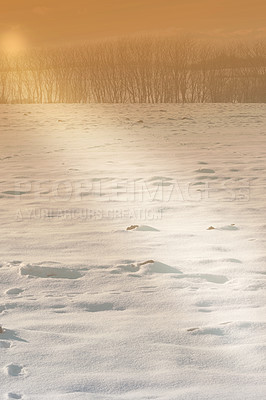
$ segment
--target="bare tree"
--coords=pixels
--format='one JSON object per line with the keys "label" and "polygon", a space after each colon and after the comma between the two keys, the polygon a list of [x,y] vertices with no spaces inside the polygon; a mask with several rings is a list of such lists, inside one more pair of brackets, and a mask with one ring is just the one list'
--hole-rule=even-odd
{"label": "bare tree", "polygon": [[103,103],[159,103],[234,102],[266,102],[266,42],[248,43],[235,42],[222,46],[197,41],[191,37],[175,38],[137,37],[71,47],[32,49],[25,54],[15,57],[0,53],[0,103],[86,103],[90,102]]}

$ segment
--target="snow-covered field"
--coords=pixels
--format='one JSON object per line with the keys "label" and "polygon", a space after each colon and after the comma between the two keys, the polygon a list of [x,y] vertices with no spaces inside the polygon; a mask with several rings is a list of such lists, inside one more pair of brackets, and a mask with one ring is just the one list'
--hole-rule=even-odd
{"label": "snow-covered field", "polygon": [[218,104],[211,105],[0,105],[1,154],[0,209],[1,237],[0,260],[1,295],[0,310],[0,399],[46,400],[257,400],[266,398],[265,368],[266,309],[265,305],[266,157],[266,105],[247,105]]}

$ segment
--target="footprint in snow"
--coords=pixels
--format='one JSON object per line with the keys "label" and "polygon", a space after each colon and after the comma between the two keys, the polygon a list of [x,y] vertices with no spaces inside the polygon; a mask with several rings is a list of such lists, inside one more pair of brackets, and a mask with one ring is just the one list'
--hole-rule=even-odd
{"label": "footprint in snow", "polygon": [[191,332],[193,333],[191,334],[202,335],[209,335],[218,336],[222,336],[224,335],[224,331],[223,333],[222,329],[214,327],[207,327],[205,328],[191,328],[186,331]]}
{"label": "footprint in snow", "polygon": [[10,364],[5,367],[5,371],[7,375],[15,377],[16,376],[20,376],[24,374],[25,372],[23,366],[15,364],[11,363],[13,364]]}
{"label": "footprint in snow", "polygon": [[194,172],[201,173],[203,173],[212,174],[216,172],[212,169],[206,168],[201,168],[203,169],[199,169]]}
{"label": "footprint in snow", "polygon": [[[16,332],[8,329],[5,329],[0,326],[0,340],[1,338],[2,347],[6,348],[11,347],[7,345],[10,344],[10,343],[6,341],[18,341],[27,343],[28,342],[24,339],[18,336]],[[0,346],[1,348],[1,344]]]}
{"label": "footprint in snow", "polygon": [[193,329],[193,334],[200,335],[204,335],[202,336],[209,335],[218,336],[222,336],[224,335],[224,331],[223,333],[222,329],[213,327],[214,328],[199,328]]}
{"label": "footprint in snow", "polygon": [[27,191],[20,191],[9,190],[2,192],[3,194],[15,196],[20,196],[25,194],[29,194],[31,192]]}
{"label": "footprint in snow", "polygon": [[11,347],[11,344],[7,341],[2,341],[1,339],[0,344],[0,348],[2,348],[6,349]]}
{"label": "footprint in snow", "polygon": [[22,395],[14,393],[8,393],[6,398],[9,399],[22,399]]}
{"label": "footprint in snow", "polygon": [[220,228],[219,229],[219,230],[234,231],[239,230],[239,228],[234,225],[236,224],[232,224],[230,225],[224,226]]}
{"label": "footprint in snow", "polygon": [[77,304],[78,308],[83,309],[83,310],[88,312],[95,313],[107,311],[124,311],[124,308],[120,307],[116,307],[115,304],[108,302],[104,302],[106,303],[81,303]]}
{"label": "footprint in snow", "polygon": [[23,289],[17,288],[11,288],[10,290],[9,288],[6,292],[7,295],[17,295],[23,292]]}
{"label": "footprint in snow", "polygon": [[32,277],[32,276],[40,278],[69,279],[77,279],[82,277],[82,275],[78,270],[74,270],[66,268],[45,267],[38,265],[29,265],[31,264],[23,266],[20,268],[20,274],[22,275],[26,275]]}

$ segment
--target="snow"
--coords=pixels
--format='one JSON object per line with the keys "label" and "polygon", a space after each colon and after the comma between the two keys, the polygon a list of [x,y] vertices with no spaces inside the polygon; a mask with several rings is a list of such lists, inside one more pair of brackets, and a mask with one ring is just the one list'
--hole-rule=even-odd
{"label": "snow", "polygon": [[1,283],[0,319],[0,399],[48,400],[177,400],[257,400],[265,398],[265,335],[266,329],[265,290],[265,211],[266,106],[262,104],[126,105],[0,105],[1,152],[0,211],[1,235],[0,271]]}

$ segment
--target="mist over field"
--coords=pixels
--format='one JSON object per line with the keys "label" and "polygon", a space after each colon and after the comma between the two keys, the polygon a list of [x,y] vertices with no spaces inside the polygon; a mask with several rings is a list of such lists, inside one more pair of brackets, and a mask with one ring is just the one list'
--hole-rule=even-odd
{"label": "mist over field", "polygon": [[121,39],[93,43],[81,46],[69,46],[31,49],[21,54],[0,53],[0,103],[220,103],[261,103],[266,101],[266,41],[236,42],[223,44],[207,41],[200,41],[189,37],[177,38],[171,37],[165,38],[148,36],[146,37]]}

